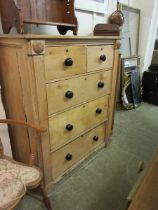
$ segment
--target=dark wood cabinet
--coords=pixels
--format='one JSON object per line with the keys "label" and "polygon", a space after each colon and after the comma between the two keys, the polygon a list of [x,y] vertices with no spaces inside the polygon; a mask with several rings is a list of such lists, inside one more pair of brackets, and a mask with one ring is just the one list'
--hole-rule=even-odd
{"label": "dark wood cabinet", "polygon": [[6,0],[4,1],[0,1],[0,10],[2,22],[3,32],[5,33],[9,33],[12,27],[16,27],[18,33],[24,33],[24,24],[35,24],[52,25],[56,25],[58,30],[60,34],[65,35],[68,30],[72,30],[74,35],[76,35],[78,26],[77,19],[75,15],[74,8],[74,0]]}

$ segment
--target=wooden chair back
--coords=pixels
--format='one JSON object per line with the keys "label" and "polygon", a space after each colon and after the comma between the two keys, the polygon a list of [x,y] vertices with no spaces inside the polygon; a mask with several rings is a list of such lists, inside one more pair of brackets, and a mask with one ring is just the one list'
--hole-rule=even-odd
{"label": "wooden chair back", "polygon": [[[10,119],[0,119],[0,123],[10,125],[16,126],[20,126],[28,128],[33,130],[33,137],[31,141],[31,149],[28,162],[29,166],[30,166],[34,165],[37,152],[37,140],[40,134],[46,131],[46,129],[40,127],[35,125],[32,123],[22,121],[18,120]],[[4,152],[3,151],[3,146],[1,142],[0,145],[0,153],[2,156]]]}

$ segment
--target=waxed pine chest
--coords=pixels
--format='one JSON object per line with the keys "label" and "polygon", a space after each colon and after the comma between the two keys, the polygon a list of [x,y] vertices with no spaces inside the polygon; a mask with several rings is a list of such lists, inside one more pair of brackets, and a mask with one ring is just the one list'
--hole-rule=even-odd
{"label": "waxed pine chest", "polygon": [[[117,78],[118,58],[117,37],[82,37],[60,36],[22,35],[6,35],[0,37],[0,73],[2,89],[2,95],[7,117],[32,122],[46,128],[47,132],[43,134],[39,140],[37,164],[43,169],[46,188],[49,188],[52,183],[56,182],[69,172],[91,154],[106,145],[112,133],[115,105],[115,95]],[[21,161],[26,162],[30,148],[30,138],[32,134],[27,129],[23,129],[9,127],[11,142],[14,158]]]}

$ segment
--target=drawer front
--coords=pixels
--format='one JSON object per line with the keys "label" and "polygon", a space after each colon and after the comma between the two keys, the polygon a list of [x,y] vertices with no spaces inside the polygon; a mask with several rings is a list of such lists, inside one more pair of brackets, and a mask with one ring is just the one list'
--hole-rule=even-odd
{"label": "drawer front", "polygon": [[47,89],[48,109],[48,113],[50,114],[55,113],[57,112],[86,101],[105,95],[110,93],[111,87],[111,81],[112,71],[103,71],[105,72],[100,72],[98,73],[71,79],[53,83],[49,84],[47,84]]}
{"label": "drawer front", "polygon": [[52,170],[53,178],[55,179],[59,176],[63,174],[74,164],[78,161],[92,152],[99,146],[104,143],[105,139],[105,124],[103,124],[98,127],[94,129],[82,136],[78,138],[74,141],[58,150],[52,154],[52,164],[53,172]]}
{"label": "drawer front", "polygon": [[90,129],[107,120],[108,100],[108,96],[105,96],[80,106],[72,109],[63,113],[62,113],[50,118],[49,121],[50,138],[51,150],[55,150],[71,141],[79,136],[83,133]]}
{"label": "drawer front", "polygon": [[113,66],[114,49],[113,45],[103,45],[101,46],[88,46],[87,49],[87,71],[89,72],[98,70],[108,68],[112,68]]}
{"label": "drawer front", "polygon": [[46,80],[50,80],[57,79],[69,76],[75,75],[86,72],[86,48],[83,46],[67,46],[63,47],[58,46],[60,47],[52,47],[46,48],[45,57],[45,76]]}

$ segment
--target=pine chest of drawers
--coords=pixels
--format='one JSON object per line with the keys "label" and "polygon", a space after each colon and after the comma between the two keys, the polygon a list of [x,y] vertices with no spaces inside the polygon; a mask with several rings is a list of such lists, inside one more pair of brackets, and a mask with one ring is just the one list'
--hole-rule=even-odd
{"label": "pine chest of drawers", "polygon": [[[22,120],[26,120],[34,123],[46,128],[47,132],[43,134],[39,140],[37,164],[43,169],[45,184],[48,188],[53,183],[57,181],[83,160],[99,148],[105,146],[112,133],[115,103],[115,94],[117,75],[118,56],[117,41],[117,37],[76,37],[25,35],[9,35],[0,37],[0,74],[2,89],[2,95],[7,117]],[[14,158],[27,163],[28,154],[30,149],[30,138],[32,133],[25,129],[14,128],[10,127],[9,130]]]}

